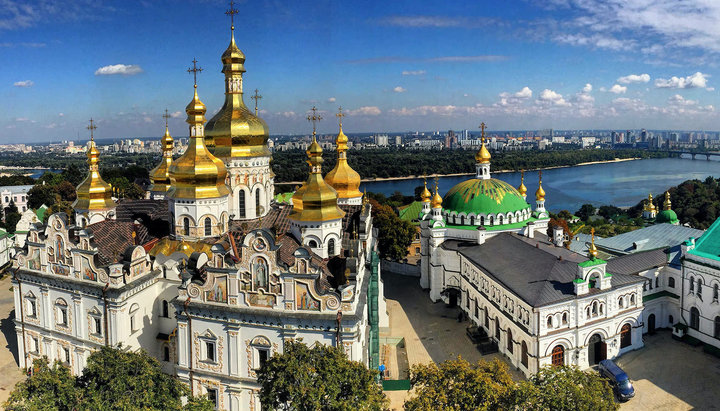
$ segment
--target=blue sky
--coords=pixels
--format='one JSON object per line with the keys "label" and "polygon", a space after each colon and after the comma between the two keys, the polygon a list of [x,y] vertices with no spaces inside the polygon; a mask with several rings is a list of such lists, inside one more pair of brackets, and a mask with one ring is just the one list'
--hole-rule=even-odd
{"label": "blue sky", "polygon": [[[473,129],[483,120],[492,129],[650,128],[720,130],[718,91],[720,43],[720,2],[713,0],[668,0],[422,1],[298,1],[237,1],[236,41],[247,57],[245,81],[246,104],[251,105],[250,91],[259,88],[261,115],[274,133],[307,133],[310,127],[304,116],[312,104],[327,112],[318,129],[324,133],[338,129],[333,113],[341,105],[350,115],[343,121],[347,132]],[[229,40],[228,1],[184,1],[0,0],[0,96],[6,105],[0,118],[0,143],[87,138],[87,119],[96,118],[99,138],[158,136],[164,132],[162,114],[166,108],[176,116],[169,121],[172,135],[187,136],[184,109],[192,94],[192,78],[186,71],[194,57],[204,69],[198,79],[200,96],[208,108],[208,118],[219,109],[224,99],[220,57]]]}

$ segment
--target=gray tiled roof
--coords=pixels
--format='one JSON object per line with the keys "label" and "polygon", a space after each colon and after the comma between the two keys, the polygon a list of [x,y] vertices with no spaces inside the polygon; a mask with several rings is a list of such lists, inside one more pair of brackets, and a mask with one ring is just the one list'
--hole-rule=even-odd
{"label": "gray tiled roof", "polygon": [[0,188],[0,192],[4,191],[8,191],[13,194],[26,193],[32,188],[35,186],[31,185],[16,185],[14,186],[1,186]]}
{"label": "gray tiled roof", "polygon": [[[489,238],[483,245],[455,240],[444,241],[442,248],[457,251],[501,284],[508,290],[532,306],[537,307],[555,303],[575,298],[573,281],[578,271],[577,262],[582,261],[583,257],[566,249],[553,246],[512,233],[502,233]],[[612,276],[612,287],[642,281],[640,277],[618,274]]]}
{"label": "gray tiled roof", "polygon": [[607,260],[607,270],[613,273],[626,274],[637,274],[643,271],[667,265],[668,261],[668,256],[665,249],[652,250],[625,255]]}
{"label": "gray tiled roof", "polygon": [[662,249],[676,245],[692,237],[698,238],[703,234],[703,230],[700,230],[682,226],[677,226],[667,223],[653,225],[613,237],[603,238],[597,238],[595,242],[598,248],[614,254],[628,254],[636,252],[657,249]]}

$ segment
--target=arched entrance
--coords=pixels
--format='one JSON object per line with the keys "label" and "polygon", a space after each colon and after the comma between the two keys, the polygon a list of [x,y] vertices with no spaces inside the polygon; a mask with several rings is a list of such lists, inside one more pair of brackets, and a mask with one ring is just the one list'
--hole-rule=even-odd
{"label": "arched entrance", "polygon": [[607,348],[606,343],[602,341],[602,337],[598,334],[594,334],[590,339],[588,345],[588,360],[590,365],[594,365],[607,358]]}
{"label": "arched entrance", "polygon": [[648,317],[648,333],[650,334],[654,334],[655,332],[655,319],[656,319],[654,314],[650,314]]}
{"label": "arched entrance", "polygon": [[555,366],[561,366],[565,364],[564,355],[564,347],[560,345],[558,345],[553,348],[551,357],[552,359],[552,365]]}

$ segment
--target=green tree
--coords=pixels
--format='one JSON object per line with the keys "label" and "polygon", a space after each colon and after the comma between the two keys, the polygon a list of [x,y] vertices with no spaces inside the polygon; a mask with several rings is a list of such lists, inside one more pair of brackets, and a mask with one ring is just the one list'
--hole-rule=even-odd
{"label": "green tree", "polygon": [[416,231],[415,227],[410,223],[400,219],[394,211],[387,205],[382,205],[371,198],[370,202],[372,206],[373,224],[378,230],[378,247],[379,253],[382,258],[388,258],[394,260],[399,260],[405,258],[408,253],[408,249],[414,238]]}
{"label": "green tree", "polygon": [[558,218],[562,219],[567,221],[572,219],[573,216],[572,215],[568,210],[561,210],[557,215]]}
{"label": "green tree", "polygon": [[62,171],[61,175],[64,180],[68,182],[74,187],[80,184],[86,175],[86,170],[80,168],[77,164],[71,163]]}
{"label": "green tree", "polygon": [[623,210],[615,206],[609,205],[604,205],[598,208],[598,214],[606,219],[612,219],[618,216],[624,216]]}
{"label": "green tree", "polygon": [[404,403],[404,408],[408,411],[463,410],[479,410],[500,409],[506,397],[513,387],[513,383],[508,371],[507,364],[496,359],[492,362],[480,361],[474,365],[459,357],[455,360],[449,360],[439,364],[432,363],[415,365],[410,368],[411,380],[414,390],[414,395]]}
{"label": "green tree", "polygon": [[80,404],[81,391],[76,385],[76,380],[70,373],[70,369],[56,361],[51,367],[46,357],[34,360],[32,375],[25,380],[18,382],[7,400],[3,405],[6,411],[47,410],[68,410],[77,409]]}
{"label": "green tree", "polygon": [[285,343],[284,352],[273,356],[257,371],[258,382],[261,386],[260,400],[264,409],[305,410],[379,410],[386,409],[387,400],[375,381],[376,373],[367,369],[363,364],[348,360],[342,349],[319,344],[311,349],[300,341],[289,340]]}
{"label": "green tree", "polygon": [[45,184],[40,183],[31,188],[28,192],[27,201],[27,206],[32,209],[36,209],[43,205],[43,204],[49,207],[55,204],[57,200],[57,195],[53,185]]}
{"label": "green tree", "polygon": [[8,207],[4,209],[5,223],[6,230],[10,233],[14,233],[16,229],[16,226],[22,216],[18,209],[13,200],[11,200]]}
{"label": "green tree", "polygon": [[77,198],[75,186],[68,181],[63,181],[55,187],[55,191],[59,196],[62,201],[72,202]]}
{"label": "green tree", "polygon": [[595,214],[596,208],[591,204],[583,204],[579,210],[575,213],[581,220],[586,221],[590,218],[589,217]]}
{"label": "green tree", "polygon": [[607,381],[595,371],[582,371],[576,367],[561,366],[557,367],[545,367],[526,381],[520,382],[508,400],[505,409],[522,409],[564,411],[599,411],[614,410],[618,408],[614,400],[614,394]]}

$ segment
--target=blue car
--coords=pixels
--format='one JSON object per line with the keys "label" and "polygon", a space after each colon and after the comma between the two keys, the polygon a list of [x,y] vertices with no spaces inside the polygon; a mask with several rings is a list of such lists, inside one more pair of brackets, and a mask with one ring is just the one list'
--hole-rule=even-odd
{"label": "blue car", "polygon": [[620,401],[626,401],[634,397],[635,393],[634,387],[633,387],[627,374],[611,360],[602,360],[599,364],[599,371],[601,375],[609,379],[615,393]]}

